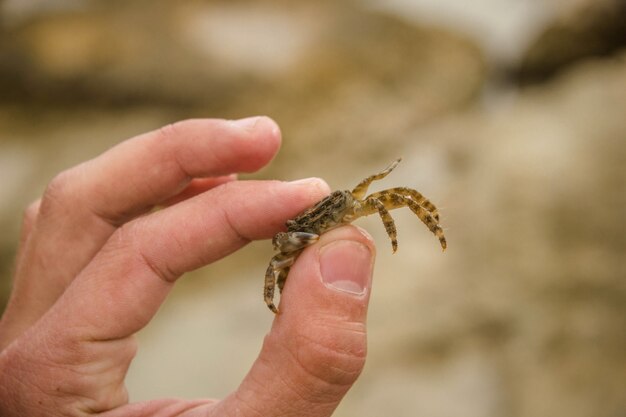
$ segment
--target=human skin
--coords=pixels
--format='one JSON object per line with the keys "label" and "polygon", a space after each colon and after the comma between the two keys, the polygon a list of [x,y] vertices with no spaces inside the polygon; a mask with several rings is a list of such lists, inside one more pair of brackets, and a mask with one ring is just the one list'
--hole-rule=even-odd
{"label": "human skin", "polygon": [[[329,193],[327,184],[316,178],[287,183],[276,181],[237,181],[235,172],[253,172],[269,163],[280,147],[280,130],[267,116],[234,120],[203,119],[183,121],[128,140],[101,155],[54,177],[41,198],[25,210],[10,301],[0,323],[0,415],[5,417],[72,416],[251,416],[330,416],[362,370],[366,353],[365,323],[375,251],[370,236],[350,225],[325,233],[318,242],[305,250],[292,268],[281,299],[280,310],[249,373],[236,391],[222,400],[161,399],[131,404],[123,381],[138,347],[134,334],[148,324],[176,282],[184,273],[214,262],[254,240],[270,238],[284,227],[285,222]],[[260,298],[258,308],[269,314]],[[260,266],[260,285],[265,266]]]}

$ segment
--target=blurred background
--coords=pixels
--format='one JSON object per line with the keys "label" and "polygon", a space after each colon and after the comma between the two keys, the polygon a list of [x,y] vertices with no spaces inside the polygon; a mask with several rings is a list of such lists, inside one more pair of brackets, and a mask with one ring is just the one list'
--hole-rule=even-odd
{"label": "blurred background", "polygon": [[[56,173],[94,156],[124,139],[177,120],[194,117],[240,117],[265,113],[281,124],[285,145],[270,167],[245,178],[282,179],[321,176],[335,189],[350,188],[400,155],[404,162],[374,189],[402,186],[417,188],[439,206],[450,249],[443,254],[436,240],[409,210],[394,211],[399,237],[399,250],[393,257],[380,220],[374,217],[357,221],[375,237],[379,250],[369,317],[369,357],[364,373],[335,414],[339,416],[519,417],[558,416],[626,416],[626,74],[626,3],[622,0],[373,0],[296,2],[285,0],[236,1],[0,0],[0,306],[6,303],[22,211]],[[151,324],[139,334],[140,350],[127,379],[132,401],[169,396],[224,396],[236,387],[255,358],[273,318],[261,298],[264,271],[273,252],[269,241],[255,242],[229,258],[188,275],[179,284]]]}

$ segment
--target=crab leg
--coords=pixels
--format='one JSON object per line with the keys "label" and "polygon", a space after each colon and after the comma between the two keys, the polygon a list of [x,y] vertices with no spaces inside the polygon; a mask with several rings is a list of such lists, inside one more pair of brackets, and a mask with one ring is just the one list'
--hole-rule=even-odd
{"label": "crab leg", "polygon": [[273,300],[274,296],[276,278],[275,277],[276,269],[275,271],[271,264],[267,268],[265,276],[264,293],[264,300],[269,309],[274,313],[278,315],[278,310],[274,304]]}
{"label": "crab leg", "polygon": [[289,273],[290,267],[288,267],[278,271],[278,273],[276,277],[276,283],[279,289],[279,293],[282,294],[283,288]]}
{"label": "crab leg", "polygon": [[418,191],[407,187],[397,187],[370,194],[367,198],[375,198],[384,201],[395,198],[392,196],[395,194],[410,198],[418,204],[430,212],[430,213],[435,220],[439,221],[439,216],[438,211],[435,205],[427,199]]}
{"label": "crab leg", "polygon": [[273,242],[274,248],[283,253],[289,253],[300,250],[314,243],[319,239],[319,235],[317,234],[305,232],[280,232],[274,236]]}
{"label": "crab leg", "polygon": [[410,199],[403,196],[406,202],[406,204],[440,241],[440,245],[444,251],[447,247],[447,243],[442,229],[438,222],[438,219],[433,216],[430,212],[420,205],[414,201]]}
{"label": "crab leg", "polygon": [[386,168],[382,171],[376,174],[370,176],[363,180],[352,190],[352,194],[355,199],[362,200],[366,193],[369,186],[373,181],[382,179],[386,176],[398,165],[402,158],[399,158],[393,162]]}
{"label": "crab leg", "polygon": [[[374,199],[382,203],[387,210],[390,210],[407,206],[411,209],[416,216],[424,223],[435,236],[439,239],[442,249],[446,250],[447,244],[443,231],[435,217],[425,208],[410,198],[400,194],[379,192],[381,193],[374,193],[366,199],[366,202],[372,199]],[[374,208],[372,204],[363,204],[363,210],[358,216],[365,216],[375,212]],[[379,198],[373,198],[376,194]]]}
{"label": "crab leg", "polygon": [[265,274],[264,299],[269,309],[276,314],[278,314],[278,310],[274,304],[273,301],[276,283],[278,282],[281,291],[289,269],[301,251],[302,250],[290,253],[279,253],[272,258]]}
{"label": "crab leg", "polygon": [[354,218],[370,215],[377,211],[382,219],[385,229],[391,241],[393,254],[397,249],[397,233],[394,221],[384,204],[379,199],[368,197],[361,206],[354,214]]}
{"label": "crab leg", "polygon": [[279,312],[273,301],[276,284],[281,294],[288,275],[289,270],[298,256],[306,247],[311,245],[319,239],[319,235],[306,232],[280,232],[274,237],[273,241],[274,247],[281,252],[272,258],[266,272],[264,290],[264,299],[269,309],[276,314]]}

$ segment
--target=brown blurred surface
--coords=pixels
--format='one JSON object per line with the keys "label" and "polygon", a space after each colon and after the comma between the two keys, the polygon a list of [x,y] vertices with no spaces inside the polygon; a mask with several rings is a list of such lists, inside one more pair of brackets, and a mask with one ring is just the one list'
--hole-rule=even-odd
{"label": "brown blurred surface", "polygon": [[[484,45],[464,33],[369,9],[356,2],[293,3],[269,0],[260,2],[87,2],[79,6],[71,1],[20,12],[5,7],[0,26],[0,269],[5,300],[22,208],[39,195],[53,174],[94,156],[123,139],[179,119],[193,117],[237,117],[267,113],[281,125],[285,142],[276,160],[253,177],[286,179],[320,175],[334,188],[348,188],[399,155],[404,162],[377,187],[408,186],[418,189],[440,206],[450,249],[442,255],[436,241],[408,210],[393,212],[399,232],[399,250],[393,257],[380,220],[371,217],[357,222],[375,236],[379,250],[369,322],[369,357],[364,374],[335,414],[339,416],[607,416],[626,416],[626,272],[626,232],[623,219],[626,206],[626,50],[618,38],[611,38],[610,51],[561,61],[551,78],[520,90],[493,78],[504,70],[485,58]],[[272,254],[270,242],[255,242],[241,252],[183,278],[152,324],[139,335],[140,351],[127,380],[132,400],[169,396],[222,396],[234,389],[255,357],[272,318],[260,299],[263,272]],[[519,59],[504,66],[554,65],[535,50],[562,50],[542,35],[563,26],[561,18],[548,21]],[[570,31],[559,32],[564,45],[576,45],[576,23]],[[594,2],[580,1],[561,12],[574,15]]]}

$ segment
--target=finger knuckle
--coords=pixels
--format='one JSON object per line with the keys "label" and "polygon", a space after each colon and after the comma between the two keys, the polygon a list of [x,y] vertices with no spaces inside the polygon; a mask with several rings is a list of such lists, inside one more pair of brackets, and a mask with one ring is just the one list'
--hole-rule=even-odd
{"label": "finger knuckle", "polygon": [[159,128],[157,132],[157,140],[162,141],[173,141],[178,142],[182,138],[192,136],[219,136],[228,134],[231,129],[231,125],[227,120],[221,119],[194,119],[192,118],[173,122]]}
{"label": "finger knuckle", "polygon": [[188,119],[184,120],[178,121],[165,125],[158,129],[158,141],[162,142],[173,141],[180,141],[181,137],[187,136],[192,126],[196,121],[193,119]]}
{"label": "finger knuckle", "polygon": [[71,178],[73,174],[71,170],[66,170],[56,175],[48,184],[42,196],[39,209],[39,213],[45,216],[54,211],[59,207],[68,204],[68,200],[71,194],[70,190]]}
{"label": "finger knuckle", "polygon": [[167,141],[178,136],[178,132],[181,124],[185,123],[185,121],[180,121],[178,122],[170,123],[166,125],[159,128],[158,133],[159,137],[159,141]]}
{"label": "finger knuckle", "polygon": [[134,335],[115,341],[116,345],[114,346],[115,348],[116,357],[119,359],[119,363],[124,364],[124,366],[129,365],[136,356],[138,351],[138,343]]}
{"label": "finger knuckle", "polygon": [[38,215],[41,203],[41,199],[39,199],[27,205],[27,207],[23,212],[23,226],[27,227],[28,226],[33,224]]}
{"label": "finger knuckle", "polygon": [[302,369],[313,378],[326,384],[336,386],[348,386],[354,383],[364,367],[366,356],[366,337],[363,323],[331,323],[314,324],[307,327],[307,331],[302,331],[297,335],[294,356]]}
{"label": "finger knuckle", "polygon": [[152,234],[149,220],[143,216],[130,222],[126,223],[116,230],[110,241],[110,246],[107,250],[127,254],[127,258],[135,268],[146,270],[164,282],[169,283],[175,282],[180,275],[180,273],[170,268],[168,263],[147,249],[150,247],[149,240],[146,236],[151,236]]}

